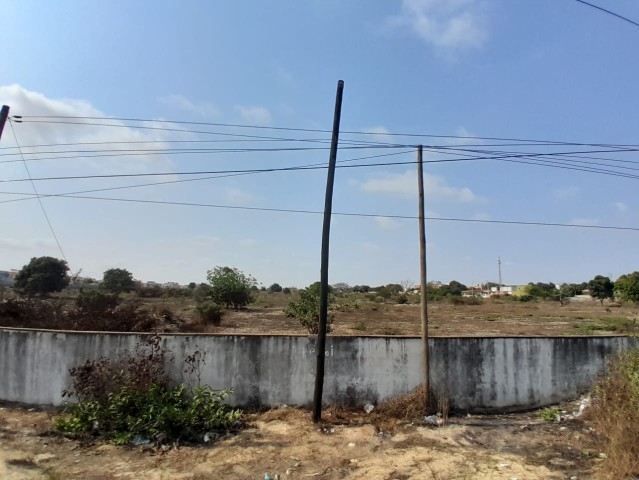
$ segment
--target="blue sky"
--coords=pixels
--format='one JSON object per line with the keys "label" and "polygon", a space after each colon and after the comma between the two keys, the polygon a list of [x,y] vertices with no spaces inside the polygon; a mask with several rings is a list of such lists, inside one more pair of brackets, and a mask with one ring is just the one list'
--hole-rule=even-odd
{"label": "blue sky", "polygon": [[[633,175],[639,155],[632,151],[605,153],[610,147],[523,144],[467,137],[493,137],[611,145],[638,145],[639,28],[573,0],[453,0],[257,2],[187,1],[59,2],[3,2],[0,41],[5,47],[0,70],[0,103],[10,105],[12,115],[25,115],[24,123],[7,123],[0,145],[0,269],[19,268],[35,255],[61,256],[30,182],[19,181],[28,175],[16,148],[15,134],[33,178],[276,168],[328,162],[328,133],[157,122],[177,121],[329,131],[331,127],[337,80],[345,80],[342,120],[343,133],[337,161],[390,153],[395,155],[350,163],[414,162],[417,142],[437,150],[425,152],[425,161],[460,157],[441,152],[446,147],[539,154],[581,152],[581,157],[550,157],[552,161],[603,169]],[[505,283],[536,281],[581,282],[600,274],[614,277],[639,269],[638,232],[441,221],[436,217],[639,227],[637,179],[497,160],[425,164],[429,279],[470,283],[497,280],[497,257],[501,257]],[[321,215],[44,196],[42,202],[72,270],[99,278],[108,267],[127,268],[140,280],[200,282],[215,265],[231,265],[251,274],[260,282],[303,287],[319,278]],[[373,217],[333,217],[329,281],[371,285],[408,280],[419,283],[417,220],[382,217],[417,215],[415,164],[338,169],[335,182],[334,212],[364,213]],[[254,174],[91,193],[94,197],[232,206],[319,211],[323,208],[326,170]],[[36,190],[43,195],[185,179],[176,175],[161,177],[112,178],[35,181]],[[138,118],[156,122],[82,120],[77,125],[32,121],[37,114],[63,117]],[[600,4],[639,22],[639,5],[631,0]],[[281,149],[256,152],[165,153],[174,148]],[[106,149],[137,149],[136,155],[103,156]],[[401,133],[456,136],[465,138],[408,137]],[[374,141],[389,148],[368,148]],[[167,130],[199,130],[206,134]]]}

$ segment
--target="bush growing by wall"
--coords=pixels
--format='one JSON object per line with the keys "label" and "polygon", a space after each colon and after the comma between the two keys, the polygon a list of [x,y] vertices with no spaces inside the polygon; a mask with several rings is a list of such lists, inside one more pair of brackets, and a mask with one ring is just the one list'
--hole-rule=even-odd
{"label": "bush growing by wall", "polygon": [[595,389],[593,405],[590,411],[590,416],[597,432],[604,442],[604,449],[606,456],[604,467],[601,472],[605,478],[614,479],[635,478],[639,473],[639,350],[634,350],[620,355],[616,360],[611,363],[607,376],[599,382]]}
{"label": "bush growing by wall", "polygon": [[193,388],[184,384],[170,386],[165,367],[173,360],[169,351],[163,349],[159,336],[151,336],[144,342],[137,344],[133,352],[128,352],[116,360],[104,359],[88,362],[70,370],[71,383],[68,389],[63,391],[63,396],[77,399],[77,403],[67,405],[66,416],[56,420],[55,425],[58,430],[71,436],[86,435],[101,436],[118,444],[130,443],[135,438],[161,443],[171,441],[203,441],[207,433],[230,430],[240,418],[243,412],[233,409],[222,402],[232,392],[228,389],[217,391],[208,386],[199,386],[199,376],[202,359],[201,351],[187,357],[185,372],[194,374],[198,380]]}

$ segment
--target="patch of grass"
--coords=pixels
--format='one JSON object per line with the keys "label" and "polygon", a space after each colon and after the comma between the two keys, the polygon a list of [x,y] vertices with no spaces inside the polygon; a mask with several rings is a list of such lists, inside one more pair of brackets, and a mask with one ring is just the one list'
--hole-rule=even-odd
{"label": "patch of grass", "polygon": [[502,319],[502,316],[494,314],[492,314],[485,317],[485,320],[490,322]]}
{"label": "patch of grass", "polygon": [[573,325],[574,328],[579,330],[579,333],[585,335],[592,335],[596,332],[613,332],[622,334],[625,333],[633,333],[639,331],[639,325],[637,325],[636,320],[632,320],[626,317],[602,317],[587,323],[578,323]]}
{"label": "patch of grass", "polygon": [[361,331],[365,331],[367,330],[367,326],[366,325],[363,321],[358,321],[353,327],[354,330]]}
{"label": "patch of grass", "polygon": [[549,407],[540,411],[540,417],[544,420],[548,422],[552,422],[559,421],[560,417],[560,410],[554,407]]}

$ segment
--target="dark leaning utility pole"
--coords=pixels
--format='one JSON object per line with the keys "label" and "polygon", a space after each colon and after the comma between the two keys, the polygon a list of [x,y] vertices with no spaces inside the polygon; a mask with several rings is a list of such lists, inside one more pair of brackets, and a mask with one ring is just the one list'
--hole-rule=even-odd
{"label": "dark leaning utility pole", "polygon": [[344,82],[339,79],[337,87],[331,147],[330,151],[326,190],[322,237],[321,258],[320,303],[318,340],[316,348],[317,354],[317,361],[312,420],[316,423],[321,420],[322,398],[323,390],[327,323],[328,307],[328,273],[330,228],[334,179],[339,133]]}
{"label": "dark leaning utility pole", "polygon": [[425,224],[424,201],[423,170],[422,153],[423,149],[422,145],[419,145],[417,162],[418,172],[419,212],[419,230],[420,252],[420,293],[421,297],[420,302],[421,317],[422,337],[422,383],[425,390],[425,402],[427,411],[430,405],[430,380],[429,376],[428,325],[427,292],[426,248]]}
{"label": "dark leaning utility pole", "polygon": [[5,124],[8,117],[10,107],[6,105],[3,105],[0,111],[0,139],[1,139]]}

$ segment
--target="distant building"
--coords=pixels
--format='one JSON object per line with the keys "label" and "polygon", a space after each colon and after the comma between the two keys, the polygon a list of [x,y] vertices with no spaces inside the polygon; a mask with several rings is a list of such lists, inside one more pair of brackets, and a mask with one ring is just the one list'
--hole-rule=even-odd
{"label": "distant building", "polygon": [[12,269],[8,271],[2,270],[0,270],[0,285],[6,286],[10,286],[14,283],[16,275],[18,274],[18,270]]}

